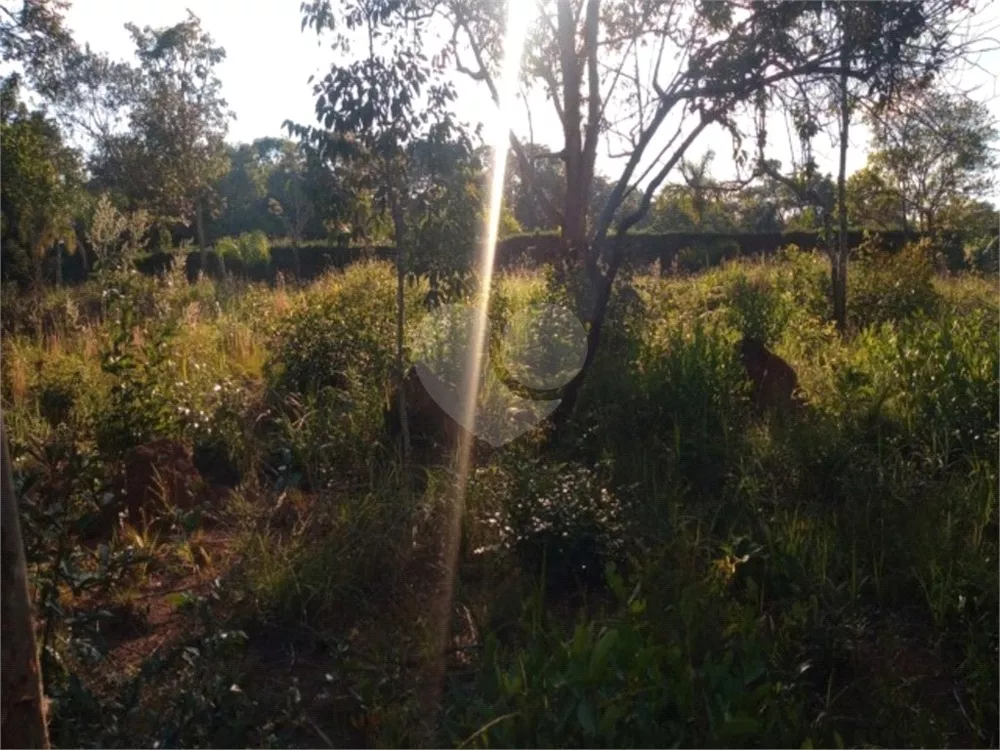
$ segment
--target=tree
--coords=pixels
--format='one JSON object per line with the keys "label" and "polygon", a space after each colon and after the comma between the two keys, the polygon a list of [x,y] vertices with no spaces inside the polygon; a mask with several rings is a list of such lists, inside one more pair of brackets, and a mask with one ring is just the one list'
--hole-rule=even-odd
{"label": "tree", "polygon": [[0,416],[0,505],[0,625],[2,629],[0,669],[0,702],[0,746],[16,748],[49,748],[41,679],[28,586],[24,546],[21,534],[18,505],[14,490],[12,472],[5,429]]}
{"label": "tree", "polygon": [[876,160],[873,155],[869,155],[868,165],[852,174],[847,181],[847,206],[850,219],[854,225],[877,230],[907,230],[909,226],[906,220],[906,196],[891,188],[884,178],[879,168],[875,166]]}
{"label": "tree", "polygon": [[932,232],[944,228],[942,219],[948,204],[957,198],[974,199],[981,197],[993,187],[998,166],[996,144],[1000,136],[996,122],[986,106],[965,96],[932,89],[909,91],[889,106],[870,115],[875,152],[869,156],[869,168],[878,181],[880,200],[898,200],[897,214],[905,230],[912,226],[924,232]]}
{"label": "tree", "polygon": [[[738,145],[742,136],[734,116],[739,107],[786,81],[826,80],[843,72],[852,80],[877,82],[882,91],[901,78],[901,62],[934,63],[946,49],[943,30],[959,0],[933,0],[903,4],[883,2],[866,3],[849,67],[844,66],[840,36],[827,33],[838,13],[838,3],[684,2],[649,3],[632,0],[542,0],[530,34],[522,86],[545,93],[562,128],[562,149],[557,152],[565,168],[563,194],[549,197],[534,181],[536,171],[523,142],[512,133],[511,148],[540,206],[561,230],[565,275],[576,287],[581,316],[588,322],[588,352],[581,373],[566,386],[558,417],[568,416],[597,351],[612,285],[623,258],[625,235],[644,217],[658,189],[708,127],[714,123],[732,132]],[[486,86],[496,102],[499,95],[496,83],[502,51],[504,6],[494,0],[414,0],[406,3],[378,0],[383,25],[406,23],[424,29],[443,20],[452,32],[443,50],[431,60],[438,65],[450,65]],[[596,151],[602,137],[624,163],[597,221],[589,227],[587,210],[594,188]],[[328,16],[330,2],[307,3],[311,19]],[[625,198],[636,190],[641,198],[635,210],[624,210]],[[737,164],[747,162],[747,154],[737,149]],[[664,70],[671,57],[679,62],[672,71]]]}
{"label": "tree", "polygon": [[[807,185],[801,194],[824,216],[824,232],[831,263],[833,316],[839,330],[845,331],[847,322],[848,214],[846,163],[851,120],[855,110],[862,101],[868,101],[872,111],[879,112],[890,106],[904,90],[924,90],[941,69],[969,49],[967,41],[955,38],[955,15],[969,12],[972,8],[960,0],[931,0],[923,3],[817,3],[812,7],[813,37],[823,36],[838,62],[836,68],[811,77],[788,79],[774,92],[791,104],[797,134],[805,145],[819,132],[822,112],[833,113],[839,144],[839,159],[835,203]],[[758,119],[759,163],[767,169],[762,147],[767,141],[762,115]],[[766,109],[769,92],[761,89],[754,103],[760,113]],[[835,210],[837,218],[836,244],[830,241],[829,213]],[[804,166],[808,180],[815,181],[815,164],[810,157]]]}
{"label": "tree", "polygon": [[[3,181],[0,187],[0,205],[4,218],[5,239],[15,241],[32,258],[36,288],[40,290],[43,283],[43,266],[45,254],[55,247],[57,283],[61,283],[61,260],[63,247],[70,252],[77,250],[75,220],[82,210],[83,201],[81,160],[77,151],[65,145],[57,126],[40,111],[29,112],[25,106],[17,102],[17,80],[13,78],[4,82],[4,110],[0,124],[0,149],[3,153]],[[5,247],[10,248],[12,243],[4,242]]]}
{"label": "tree", "polygon": [[407,149],[410,177],[410,206],[407,218],[412,238],[410,270],[414,275],[426,274],[430,281],[432,301],[442,299],[445,291],[462,291],[483,226],[483,200],[488,184],[480,157],[465,134],[443,123],[431,128],[426,136],[414,140]]}
{"label": "tree", "polygon": [[525,231],[558,230],[558,225],[551,212],[546,210],[537,197],[538,191],[544,191],[545,195],[554,196],[553,200],[560,200],[565,187],[565,173],[562,161],[558,156],[551,154],[547,148],[533,143],[525,143],[523,149],[526,164],[530,164],[530,173],[526,172],[514,153],[508,153],[505,180],[504,201]]}
{"label": "tree", "polygon": [[224,143],[228,120],[232,115],[221,95],[221,83],[213,70],[225,57],[225,50],[214,45],[212,37],[202,30],[199,18],[189,11],[187,20],[170,27],[157,29],[126,24],[135,43],[139,66],[130,105],[129,132],[109,138],[102,143],[92,168],[101,186],[119,190],[130,197],[136,205],[149,209],[160,222],[178,221],[186,225],[194,221],[204,269],[207,259],[207,248],[204,228],[205,214],[221,208],[215,186],[228,168]]}
{"label": "tree", "polygon": [[0,61],[21,64],[29,83],[46,96],[56,95],[61,91],[67,67],[67,59],[77,50],[71,34],[64,24],[63,14],[70,4],[65,0],[24,0],[20,3],[5,1],[0,6]]}
{"label": "tree", "polygon": [[314,213],[313,206],[306,185],[308,166],[304,148],[292,142],[283,142],[278,163],[268,178],[269,210],[280,219],[292,243],[296,276],[301,278],[301,268],[299,247],[304,232]]}
{"label": "tree", "polygon": [[[407,148],[431,129],[437,138],[447,137],[454,127],[447,107],[455,98],[454,88],[427,66],[420,25],[414,26],[408,18],[396,19],[378,0],[345,7],[335,14],[329,2],[303,3],[303,28],[310,25],[319,33],[342,28],[367,34],[367,54],[343,66],[334,66],[314,87],[317,120],[322,127],[311,127],[285,122],[289,132],[298,136],[324,160],[336,160],[350,166],[350,185],[357,196],[373,195],[378,210],[384,211],[391,217],[396,254],[397,286],[396,375],[398,384],[403,385],[404,283],[408,268],[409,227],[408,217],[414,197],[411,192]],[[405,389],[397,388],[405,463],[410,452]],[[343,49],[349,49],[348,39],[341,33],[338,42]],[[376,37],[386,56],[376,54]]]}

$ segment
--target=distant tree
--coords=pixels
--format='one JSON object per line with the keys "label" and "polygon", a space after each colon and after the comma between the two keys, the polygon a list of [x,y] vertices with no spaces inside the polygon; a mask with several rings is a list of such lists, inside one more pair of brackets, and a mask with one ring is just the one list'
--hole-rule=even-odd
{"label": "distant tree", "polygon": [[896,199],[898,215],[905,229],[912,226],[927,233],[942,229],[946,206],[957,198],[974,199],[984,196],[995,185],[998,166],[997,147],[1000,131],[987,106],[966,96],[933,90],[909,91],[885,108],[871,114],[874,152],[869,157],[869,168],[882,186],[880,201]]}
{"label": "distant tree", "polygon": [[138,84],[137,71],[125,62],[112,61],[107,55],[93,51],[87,44],[82,48],[74,46],[65,54],[65,63],[60,84],[47,94],[46,99],[51,104],[55,118],[68,133],[77,138],[90,151],[98,152],[109,139],[125,134],[134,98],[134,92]]}
{"label": "distant tree", "polygon": [[528,142],[523,148],[524,160],[519,160],[515,154],[508,154],[504,199],[518,222],[525,231],[558,230],[558,223],[552,214],[538,198],[537,190],[544,190],[546,194],[558,197],[565,191],[565,169],[560,157],[551,153],[548,148]]}
{"label": "distant tree", "polygon": [[281,220],[286,235],[291,238],[296,276],[301,278],[301,264],[299,247],[305,232],[314,214],[314,207],[307,184],[309,169],[305,148],[291,141],[283,141],[277,163],[268,178],[267,184],[269,199],[269,211]]}
{"label": "distant tree", "polygon": [[171,27],[156,29],[126,24],[135,43],[139,63],[130,105],[129,132],[106,139],[91,166],[99,184],[123,192],[137,205],[148,208],[160,222],[178,221],[187,225],[194,221],[203,264],[208,260],[204,226],[206,213],[222,209],[216,185],[228,168],[224,139],[231,114],[221,94],[221,84],[213,69],[225,58],[225,50],[215,45],[211,36],[202,30],[199,18],[190,12],[187,19]]}
{"label": "distant tree", "polygon": [[56,281],[61,284],[61,266],[63,250],[73,253],[77,247],[75,221],[83,211],[84,201],[81,160],[77,151],[66,145],[56,124],[41,111],[29,112],[25,106],[17,101],[16,79],[8,79],[4,84],[4,109],[0,123],[0,148],[3,154],[3,179],[0,185],[0,206],[4,219],[4,249],[13,248],[12,240],[31,257],[35,285],[39,290],[43,283],[43,263],[48,250],[54,249],[56,254]]}
{"label": "distant tree", "polygon": [[905,230],[909,228],[909,223],[906,218],[907,204],[906,195],[893,188],[886,180],[882,170],[878,165],[879,159],[877,155],[869,155],[868,165],[852,174],[847,181],[847,205],[850,221],[855,225],[874,230]]}

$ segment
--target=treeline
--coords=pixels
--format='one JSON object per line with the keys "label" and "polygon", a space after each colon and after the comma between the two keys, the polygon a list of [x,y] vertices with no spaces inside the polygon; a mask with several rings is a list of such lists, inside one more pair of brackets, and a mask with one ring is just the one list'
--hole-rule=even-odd
{"label": "treeline", "polygon": [[[674,232],[670,233],[636,232],[626,239],[627,264],[635,268],[643,268],[658,263],[663,271],[695,271],[737,258],[769,256],[790,245],[809,250],[823,250],[823,234],[816,231],[791,230],[782,232]],[[294,248],[286,243],[270,247],[266,261],[254,262],[230,255],[220,264],[215,250],[209,252],[205,275],[218,278],[224,266],[226,275],[257,281],[275,282],[279,277],[313,279],[331,269],[338,269],[367,258],[390,260],[396,255],[392,245],[335,245],[312,241],[300,247],[297,268]],[[853,251],[867,243],[883,252],[896,252],[906,244],[926,237],[933,240],[939,259],[950,271],[968,267],[962,236],[954,232],[934,235],[898,231],[874,232],[862,228],[849,231],[849,246]],[[496,254],[496,266],[506,268],[517,266],[532,267],[554,261],[559,255],[560,237],[556,232],[517,233],[498,242]],[[143,274],[158,275],[167,271],[175,256],[173,252],[157,251],[141,257],[135,265]],[[63,283],[78,283],[88,278],[90,272],[77,254],[65,261],[62,271]],[[193,250],[186,253],[185,266],[188,279],[193,282],[203,270],[201,253]],[[54,281],[55,265],[50,262],[45,270],[48,281]],[[477,249],[470,242],[464,249],[470,256]],[[995,231],[984,243],[996,243],[998,238]]]}
{"label": "treeline", "polygon": [[[458,123],[443,104],[430,120],[406,99],[410,120],[375,137],[369,131],[371,111],[334,109],[324,97],[324,129],[287,124],[289,138],[269,137],[234,145],[225,140],[231,116],[215,71],[226,55],[193,14],[171,28],[127,27],[135,46],[135,62],[114,61],[77,44],[65,27],[58,5],[30,3],[0,20],[5,57],[23,70],[0,79],[0,146],[3,152],[1,267],[4,281],[38,285],[75,281],[98,269],[144,257],[142,269],[157,269],[178,246],[198,247],[198,261],[187,260],[189,271],[271,278],[279,272],[308,277],[370,249],[401,245],[400,272],[445,276],[464,272],[483,226],[490,149]],[[997,259],[997,208],[982,198],[994,182],[997,127],[984,104],[931,88],[902,97],[893,107],[866,114],[874,136],[867,167],[846,178],[842,199],[832,176],[821,174],[810,160],[791,172],[759,154],[749,179],[730,183],[712,176],[713,151],[680,158],[672,176],[644,201],[643,192],[595,172],[579,196],[564,154],[527,142],[509,156],[501,216],[502,257],[533,262],[553,257],[558,241],[536,233],[558,231],[569,257],[604,252],[595,236],[603,220],[610,236],[627,223],[628,262],[659,261],[694,268],[726,257],[770,252],[786,243],[815,248],[823,231],[830,252],[833,224],[844,208],[848,225],[881,233],[885,238],[931,234],[951,266],[992,267]],[[391,90],[398,69],[390,67],[380,73],[353,71],[372,91]],[[358,83],[339,68],[341,92]],[[426,73],[419,65],[404,76],[408,81]]]}

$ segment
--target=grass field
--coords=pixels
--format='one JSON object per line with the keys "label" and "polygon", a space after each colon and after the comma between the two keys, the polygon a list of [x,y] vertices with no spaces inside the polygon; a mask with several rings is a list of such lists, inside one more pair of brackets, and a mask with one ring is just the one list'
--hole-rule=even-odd
{"label": "grass field", "polygon": [[[600,354],[571,421],[556,432],[543,426],[479,458],[471,477],[463,522],[441,711],[428,735],[421,700],[433,655],[428,603],[440,589],[442,544],[454,478],[448,465],[421,468],[420,492],[406,492],[395,446],[383,429],[395,334],[395,273],[390,265],[366,262],[298,287],[186,281],[178,269],[161,279],[123,273],[37,298],[3,290],[3,403],[32,574],[52,739],[57,746],[464,746],[468,747],[899,746],[998,746],[998,312],[996,278],[940,275],[922,244],[895,256],[865,255],[851,265],[850,334],[842,338],[828,321],[826,261],[793,248],[766,262],[739,261],[692,276],[640,272],[620,283],[638,292],[615,296]],[[758,335],[795,368],[808,406],[800,415],[757,417],[733,346],[743,333]],[[525,303],[561,300],[543,270],[502,274],[493,293],[491,319],[498,326]],[[407,288],[408,326],[420,324],[425,288]]]}

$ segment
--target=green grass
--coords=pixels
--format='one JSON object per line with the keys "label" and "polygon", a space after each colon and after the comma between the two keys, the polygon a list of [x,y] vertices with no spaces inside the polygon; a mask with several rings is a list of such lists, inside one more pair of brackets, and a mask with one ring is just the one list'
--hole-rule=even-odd
{"label": "green grass", "polygon": [[[424,703],[433,630],[428,604],[440,589],[440,556],[455,482],[449,467],[428,468],[421,483],[409,484],[383,424],[394,337],[394,272],[386,263],[362,263],[301,288],[119,277],[111,303],[90,283],[34,301],[4,294],[2,394],[46,650],[43,660],[54,743],[86,746],[314,746],[324,743],[385,746],[997,746],[998,363],[995,283],[978,275],[938,276],[920,249],[851,264],[850,335],[841,338],[828,321],[828,269],[821,258],[792,249],[767,262],[733,262],[695,275],[638,275],[613,298],[603,346],[571,422],[557,433],[540,428],[478,459],[465,506],[442,706],[428,735]],[[212,489],[213,504],[188,510],[155,507],[156,529],[124,528],[96,539],[86,533],[119,490],[127,447],[114,442],[128,430],[140,441],[168,438],[207,458],[201,468],[230,467],[235,487]],[[755,418],[732,345],[744,332],[760,335],[796,369],[809,408],[799,418]],[[518,270],[497,278],[490,316],[499,329],[526,305],[566,299],[543,271]],[[128,652],[108,633],[129,611],[148,629]],[[424,282],[407,287],[409,326],[422,321]]]}

